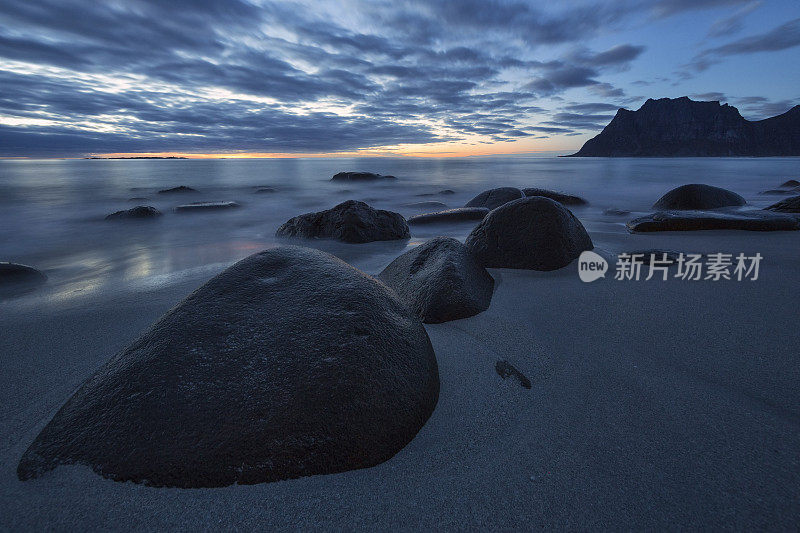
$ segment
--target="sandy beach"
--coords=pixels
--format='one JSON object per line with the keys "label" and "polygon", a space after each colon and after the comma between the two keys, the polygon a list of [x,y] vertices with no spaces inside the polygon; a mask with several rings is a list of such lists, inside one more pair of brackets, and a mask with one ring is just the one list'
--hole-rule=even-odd
{"label": "sandy beach", "polygon": [[[616,281],[612,274],[589,285],[579,280],[575,263],[554,272],[490,269],[497,283],[489,310],[471,318],[426,327],[438,361],[442,392],[436,410],[414,440],[392,459],[374,468],[265,484],[214,489],[155,488],[103,479],[86,467],[60,467],[36,480],[19,482],[14,471],[21,454],[58,407],[92,372],[214,272],[206,273],[156,291],[116,295],[87,306],[37,306],[0,314],[3,343],[2,424],[5,429],[0,455],[0,527],[7,530],[298,529],[603,529],[672,530],[691,528],[792,530],[800,516],[800,405],[795,290],[800,278],[796,232],[762,233],[715,231],[640,235],[591,233],[601,253],[609,255],[635,249],[662,248],[688,252],[761,253],[764,258],[757,281]],[[498,360],[508,361],[532,381],[529,390],[512,377],[503,380],[494,369]]]}

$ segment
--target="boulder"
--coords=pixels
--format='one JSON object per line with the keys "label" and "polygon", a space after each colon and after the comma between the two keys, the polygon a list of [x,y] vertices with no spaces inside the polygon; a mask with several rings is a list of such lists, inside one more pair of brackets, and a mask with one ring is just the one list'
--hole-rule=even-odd
{"label": "boulder", "polygon": [[47,276],[40,271],[30,266],[15,263],[5,262],[0,262],[0,297],[12,297],[22,295],[35,289],[47,281]]}
{"label": "boulder", "polygon": [[800,213],[800,196],[792,196],[794,197],[787,198],[776,203],[771,205],[765,209],[770,211],[792,213]]}
{"label": "boulder", "polygon": [[241,207],[239,203],[231,201],[219,201],[217,202],[198,202],[176,206],[174,209],[177,212],[195,212],[215,210],[223,210]]}
{"label": "boulder", "polygon": [[413,216],[408,219],[408,224],[423,224],[449,222],[471,221],[482,220],[488,214],[490,210],[484,207],[466,207],[462,208],[456,208],[437,212],[429,213]]}
{"label": "boulder", "polygon": [[106,220],[139,219],[151,219],[160,217],[162,214],[159,210],[151,206],[140,205],[130,209],[118,211],[110,214],[105,217]]}
{"label": "boulder", "polygon": [[487,271],[472,257],[465,245],[455,239],[447,237],[436,237],[399,256],[379,274],[378,278],[392,288],[416,315],[426,323],[440,323],[473,316],[487,309],[491,301],[494,281]]}
{"label": "boulder", "polygon": [[466,245],[481,264],[487,267],[525,269],[548,271],[564,267],[579,256],[582,251],[593,249],[593,243],[580,221],[560,203],[544,197],[533,196],[508,203],[492,211],[475,227],[466,240]]}
{"label": "boulder", "polygon": [[539,196],[549,198],[558,202],[564,205],[587,205],[588,203],[586,200],[577,196],[569,195],[545,189],[535,188],[526,188],[521,190],[526,197],[535,196]]}
{"label": "boulder", "polygon": [[781,188],[795,188],[800,187],[800,181],[794,179],[790,179],[780,185]]}
{"label": "boulder", "polygon": [[482,207],[490,209],[494,209],[511,201],[525,197],[522,191],[513,187],[502,187],[485,191],[481,193],[468,202],[464,207]]}
{"label": "boulder", "polygon": [[623,216],[628,215],[632,212],[629,210],[622,209],[616,208],[608,208],[603,211],[604,216],[605,215],[612,216]]}
{"label": "boulder", "polygon": [[396,176],[378,174],[367,172],[340,172],[333,176],[330,181],[356,182],[365,181],[390,180],[395,180]]}
{"label": "boulder", "polygon": [[675,188],[664,195],[653,205],[653,209],[666,210],[701,210],[735,206],[742,206],[746,204],[745,199],[736,193],[721,188],[700,184],[689,184]]}
{"label": "boulder", "polygon": [[82,464],[111,479],[158,486],[209,487],[266,482],[370,467],[387,460],[411,441],[430,416],[438,400],[439,380],[435,355],[423,325],[388,287],[336,258],[320,251],[292,246],[275,248],[247,257],[207,282],[166,314],[133,343],[113,357],[78,389],[45,427],[23,455],[16,471],[20,480],[34,478],[62,464]]}
{"label": "boulder", "polygon": [[791,216],[762,210],[751,211],[666,211],[658,212],[631,220],[626,225],[631,232],[684,231],[707,230],[734,230],[767,231],[798,230],[798,220]]}
{"label": "boulder", "polygon": [[348,200],[328,210],[296,216],[285,223],[278,229],[276,235],[282,237],[314,238],[333,239],[351,243],[364,243],[374,241],[404,239],[411,238],[408,226],[402,215],[390,211],[374,209],[365,203],[360,201]]}
{"label": "boulder", "polygon": [[165,194],[186,193],[195,193],[200,192],[195,189],[185,186],[180,186],[158,191],[159,194]]}

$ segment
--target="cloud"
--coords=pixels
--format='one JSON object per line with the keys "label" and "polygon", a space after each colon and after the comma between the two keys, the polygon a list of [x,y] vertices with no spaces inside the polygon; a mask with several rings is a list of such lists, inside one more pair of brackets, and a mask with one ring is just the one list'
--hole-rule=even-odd
{"label": "cloud", "polygon": [[766,52],[777,52],[800,46],[800,18],[796,18],[781,25],[767,32],[739,39],[723,45],[706,49],[696,56],[688,66],[695,71],[700,72],[721,61],[725,57]]}
{"label": "cloud", "polygon": [[715,21],[709,29],[708,34],[709,37],[728,37],[740,32],[744,26],[743,20],[763,4],[763,0],[756,0],[748,3],[732,14]]}
{"label": "cloud", "polygon": [[574,53],[571,57],[572,60],[578,63],[595,67],[612,67],[625,68],[629,67],[630,62],[639,57],[647,47],[628,44],[624,44],[615,46],[602,52],[594,53],[584,50]]}

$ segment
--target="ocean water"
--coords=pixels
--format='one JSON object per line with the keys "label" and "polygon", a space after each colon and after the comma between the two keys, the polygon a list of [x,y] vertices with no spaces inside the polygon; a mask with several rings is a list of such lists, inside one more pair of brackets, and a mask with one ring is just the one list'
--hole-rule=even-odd
{"label": "ocean water", "polygon": [[[172,160],[0,160],[0,261],[22,262],[43,270],[49,277],[46,287],[20,298],[66,300],[96,296],[105,291],[144,291],[191,278],[208,277],[245,256],[287,240],[275,238],[275,229],[294,215],[329,208],[347,199],[362,200],[377,208],[389,209],[408,216],[442,209],[410,207],[413,202],[440,201],[449,208],[461,206],[484,189],[502,186],[547,188],[581,196],[589,200],[589,206],[572,208],[600,247],[605,236],[626,232],[624,222],[648,211],[653,202],[669,189],[685,183],[704,183],[728,188],[742,194],[754,207],[764,207],[782,197],[758,193],[775,187],[790,178],[800,178],[800,158],[719,158],[641,159],[560,158],[550,155],[472,158]],[[407,248],[439,234],[464,239],[475,223],[412,226],[410,242],[381,242],[355,245],[324,241],[303,242],[330,251],[366,272],[376,273]],[[398,180],[385,183],[331,183],[329,178],[338,171],[359,170],[396,175]],[[105,221],[106,214],[142,204],[155,206],[165,214],[158,220],[130,221]],[[242,204],[240,209],[201,213],[175,213],[173,209],[184,202],[231,200]],[[200,194],[160,195],[156,191],[180,185],[196,188]],[[608,207],[633,211],[629,216],[605,215]],[[258,186],[273,186],[275,193],[254,193]],[[452,189],[456,194],[437,195],[441,189]],[[146,201],[129,201],[133,197],[146,197]]]}

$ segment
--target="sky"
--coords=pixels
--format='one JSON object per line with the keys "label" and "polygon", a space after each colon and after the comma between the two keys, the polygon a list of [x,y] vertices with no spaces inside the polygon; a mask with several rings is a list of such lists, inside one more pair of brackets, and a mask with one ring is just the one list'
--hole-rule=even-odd
{"label": "sky", "polygon": [[73,157],[134,154],[245,157],[342,156],[458,156],[576,150],[609,122],[618,108],[637,109],[648,98],[689,96],[701,100],[718,100],[738,107],[745,119],[756,120],[779,114],[800,103],[800,0],[564,0],[553,2],[510,0],[195,0],[1,0],[0,5],[0,157]]}

